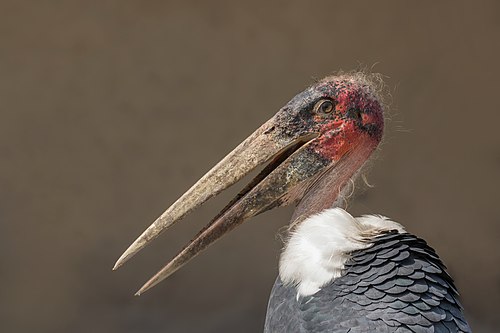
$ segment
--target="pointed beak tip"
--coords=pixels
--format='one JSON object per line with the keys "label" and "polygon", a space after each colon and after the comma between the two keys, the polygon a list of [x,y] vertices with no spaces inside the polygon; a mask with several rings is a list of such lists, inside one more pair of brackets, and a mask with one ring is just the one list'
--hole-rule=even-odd
{"label": "pointed beak tip", "polygon": [[118,259],[113,267],[113,271],[121,267],[144,247],[144,243],[142,240],[141,236],[132,243],[123,253]]}
{"label": "pointed beak tip", "polygon": [[156,283],[152,283],[151,280],[147,282],[133,295],[136,296],[140,296],[144,293],[150,289],[154,286],[156,285]]}
{"label": "pointed beak tip", "polygon": [[114,271],[121,267],[129,258],[131,256],[127,255],[127,251],[120,256],[114,265],[112,269]]}
{"label": "pointed beak tip", "polygon": [[145,247],[151,240],[155,238],[163,231],[167,229],[171,225],[166,220],[163,213],[163,215],[156,219],[155,222],[142,233],[122,254],[118,259],[114,265],[112,270],[116,270],[126,263],[127,261],[133,257]]}

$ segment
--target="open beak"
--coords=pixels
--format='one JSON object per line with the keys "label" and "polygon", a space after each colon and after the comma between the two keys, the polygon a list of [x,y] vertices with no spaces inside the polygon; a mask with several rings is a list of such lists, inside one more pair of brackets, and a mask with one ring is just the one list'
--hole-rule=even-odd
{"label": "open beak", "polygon": [[[235,183],[261,164],[268,163],[264,168],[217,216],[197,234],[195,238],[140,289],[135,295],[141,294],[176,271],[208,246],[246,220],[270,209],[302,200],[302,205],[309,207],[309,213],[325,208],[333,203],[337,195],[335,188],[341,189],[354,173],[367,159],[380,140],[383,126],[382,110],[364,79],[357,76],[328,77],[296,96],[272,118],[259,128],[225,157],[175,202],[133,242],[117,261],[113,269],[117,269],[164,231],[209,199]],[[313,201],[316,191],[323,191],[326,196],[320,203]],[[332,102],[332,95],[339,102],[337,112]],[[309,108],[315,101],[314,112]],[[292,223],[300,220],[300,215]]]}
{"label": "open beak", "polygon": [[133,242],[117,261],[113,269],[117,269],[160,234],[210,198],[232,185],[261,164],[270,161],[268,165],[177,255],[136,293],[137,296],[155,285],[176,271],[209,245],[246,220],[272,208],[284,205],[298,197],[290,194],[300,192],[304,181],[310,180],[325,166],[325,162],[307,146],[319,135],[313,132],[294,135],[280,133],[280,126],[276,126],[276,117],[273,117],[246,139],[215,166],[173,204]]}

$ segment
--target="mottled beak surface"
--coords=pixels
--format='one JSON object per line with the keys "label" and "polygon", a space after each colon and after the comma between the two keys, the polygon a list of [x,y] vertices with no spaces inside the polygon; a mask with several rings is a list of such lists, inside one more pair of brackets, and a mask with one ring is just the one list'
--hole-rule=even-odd
{"label": "mottled beak surface", "polygon": [[113,269],[118,268],[160,234],[209,199],[235,183],[261,164],[267,163],[263,170],[176,256],[138,291],[139,295],[176,271],[209,245],[246,220],[270,209],[307,199],[308,193],[324,189],[328,186],[332,186],[331,200],[327,200],[318,206],[333,204],[338,194],[334,188],[342,188],[367,159],[380,141],[383,129],[382,110],[372,83],[361,75],[344,75],[336,77],[328,77],[297,95],[272,118],[259,128],[223,159],[165,211],[119,258]]}

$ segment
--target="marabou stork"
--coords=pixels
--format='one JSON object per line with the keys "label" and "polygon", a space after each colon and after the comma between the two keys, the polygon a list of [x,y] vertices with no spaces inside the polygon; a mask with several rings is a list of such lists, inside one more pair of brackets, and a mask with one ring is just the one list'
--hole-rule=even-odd
{"label": "marabou stork", "polygon": [[193,210],[239,180],[259,165],[269,162],[264,168],[188,245],[138,291],[139,295],[169,276],[212,243],[246,220],[273,208],[290,204],[297,205],[289,226],[290,232],[280,259],[279,274],[270,296],[264,331],[271,332],[470,332],[453,282],[435,251],[423,240],[406,232],[401,225],[383,216],[373,215],[355,218],[340,207],[342,196],[381,140],[384,126],[383,109],[377,86],[370,76],[357,73],[327,77],[297,95],[206,174],[159,217],[124,253],[117,262],[114,269],[120,266],[160,234]]}

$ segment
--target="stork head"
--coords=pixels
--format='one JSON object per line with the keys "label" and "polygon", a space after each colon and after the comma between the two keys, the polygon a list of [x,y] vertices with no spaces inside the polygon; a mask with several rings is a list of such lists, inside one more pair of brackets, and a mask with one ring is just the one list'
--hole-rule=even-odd
{"label": "stork head", "polygon": [[341,159],[345,154],[361,144],[366,148],[375,148],[381,140],[384,126],[382,107],[377,97],[374,89],[363,75],[351,76],[328,77],[298,94],[271,119],[277,137],[281,140],[292,140],[313,134],[317,136],[311,141],[310,148],[318,154],[331,162],[335,162]]}
{"label": "stork head", "polygon": [[239,180],[259,165],[267,163],[263,170],[174,258],[136,293],[142,293],[167,277],[224,234],[251,217],[273,208],[289,204],[299,204],[291,223],[298,223],[310,215],[332,206],[337,199],[340,192],[371,155],[382,138],[384,124],[382,107],[374,84],[361,73],[327,77],[298,94],[265,123],[224,158],[174,203],[124,252],[115,265],[115,270],[165,230],[211,197],[216,195]]}

